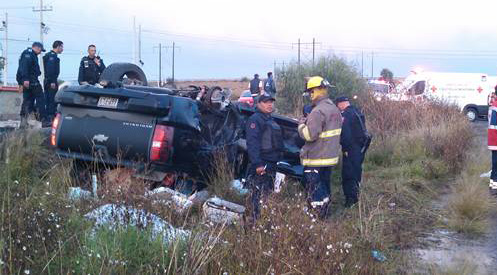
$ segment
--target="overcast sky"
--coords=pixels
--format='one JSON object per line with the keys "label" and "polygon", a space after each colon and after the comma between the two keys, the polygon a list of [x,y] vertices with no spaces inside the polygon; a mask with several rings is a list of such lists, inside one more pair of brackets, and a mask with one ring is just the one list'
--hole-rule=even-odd
{"label": "overcast sky", "polygon": [[[497,22],[492,1],[437,1],[433,0],[401,1],[378,0],[374,1],[312,1],[238,1],[188,0],[174,1],[142,0],[138,1],[108,0],[93,1],[45,0],[44,4],[52,7],[54,11],[44,12],[44,22],[50,28],[45,36],[45,48],[50,48],[52,42],[57,39],[64,41],[65,51],[61,56],[61,78],[67,80],[76,79],[79,62],[89,44],[94,44],[107,65],[114,62],[132,62],[134,45],[133,18],[142,29],[141,53],[145,71],[149,79],[158,79],[158,44],[171,47],[173,40],[178,47],[175,58],[177,79],[238,78],[256,73],[263,74],[273,69],[275,63],[280,66],[297,58],[297,41],[309,43],[316,39],[316,55],[335,54],[345,57],[367,76],[371,76],[372,60],[375,77],[385,67],[392,70],[396,76],[405,76],[411,68],[419,66],[434,71],[463,72],[479,72],[495,75],[497,71]],[[32,7],[41,5],[39,0],[0,0],[0,16],[4,21],[4,12],[9,13],[9,81],[14,81],[20,52],[39,39],[39,13],[32,11]],[[163,78],[171,76],[172,51],[163,48]],[[301,57],[304,62],[312,58],[311,45],[302,45]]]}

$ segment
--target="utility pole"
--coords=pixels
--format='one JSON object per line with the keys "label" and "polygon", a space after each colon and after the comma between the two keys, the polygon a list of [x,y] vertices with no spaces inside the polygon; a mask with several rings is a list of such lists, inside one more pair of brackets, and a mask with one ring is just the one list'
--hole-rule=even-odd
{"label": "utility pole", "polygon": [[175,42],[173,42],[172,47],[168,46],[165,48],[172,48],[172,81],[174,84],[175,78],[175,49],[180,47],[177,47],[175,46]]}
{"label": "utility pole", "polygon": [[8,69],[8,13],[5,13],[5,19],[6,20],[2,21],[2,25],[1,30],[3,30],[5,32],[4,37],[5,40],[4,45],[4,51],[3,55],[4,61],[3,80],[3,85],[6,86],[7,86]]}
{"label": "utility pole", "polygon": [[161,45],[163,44],[159,43],[159,46],[154,47],[154,49],[157,48],[159,49],[159,75],[158,86],[161,87],[162,85],[162,48],[168,49],[167,48],[167,47]]}
{"label": "utility pole", "polygon": [[132,48],[133,52],[133,62],[134,64],[138,64],[137,60],[136,47],[137,49],[136,44],[137,37],[136,28],[136,16],[134,16],[133,19],[133,44]]}
{"label": "utility pole", "polygon": [[294,45],[297,44],[298,50],[298,64],[300,67],[301,61],[301,46],[306,46],[306,50],[307,48],[307,46],[312,45],[312,50],[313,54],[312,61],[314,66],[315,58],[315,46],[318,44],[322,44],[320,43],[315,41],[315,39],[314,37],[312,43],[301,43],[300,38],[299,38],[297,43],[292,43],[292,49]]}
{"label": "utility pole", "polygon": [[172,51],[172,81],[174,84],[174,79],[175,73],[174,75],[175,63],[175,42],[173,42]]}
{"label": "utility pole", "polygon": [[298,64],[300,67],[300,44],[301,46],[300,41],[300,37],[298,40]]}
{"label": "utility pole", "polygon": [[314,68],[315,60],[315,38],[313,38],[312,47],[312,64]]}
{"label": "utility pole", "polygon": [[371,79],[373,79],[374,67],[374,53],[372,50],[371,55]]}
{"label": "utility pole", "polygon": [[138,41],[138,55],[139,63],[142,67],[144,64],[143,60],[142,62],[141,53],[141,24],[139,24]]}
{"label": "utility pole", "polygon": [[33,7],[33,12],[39,12],[40,14],[40,41],[43,45],[44,39],[44,33],[46,29],[46,25],[45,24],[43,21],[43,12],[47,11],[51,11],[53,10],[52,6],[48,6],[48,7],[43,5],[43,0],[40,0],[40,5],[39,9],[37,9]]}
{"label": "utility pole", "polygon": [[363,73],[364,67],[364,51],[361,51],[361,76],[363,79],[364,75]]}

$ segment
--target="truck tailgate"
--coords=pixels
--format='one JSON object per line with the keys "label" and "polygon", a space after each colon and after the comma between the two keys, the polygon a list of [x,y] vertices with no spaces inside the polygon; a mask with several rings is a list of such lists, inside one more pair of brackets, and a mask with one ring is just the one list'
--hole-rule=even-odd
{"label": "truck tailgate", "polygon": [[104,109],[87,109],[74,106],[61,106],[62,110],[62,114],[59,129],[57,135],[57,149],[67,152],[75,153],[84,155],[88,157],[96,157],[104,161],[135,160],[148,160],[149,151],[154,129],[155,119],[152,115],[136,113],[127,113]]}

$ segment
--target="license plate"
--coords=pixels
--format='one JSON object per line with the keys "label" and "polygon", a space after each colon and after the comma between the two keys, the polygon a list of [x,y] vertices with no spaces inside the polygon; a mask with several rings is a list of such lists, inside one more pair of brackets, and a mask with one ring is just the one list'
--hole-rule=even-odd
{"label": "license plate", "polygon": [[98,107],[113,108],[117,108],[118,100],[118,98],[106,97],[100,97],[97,104]]}

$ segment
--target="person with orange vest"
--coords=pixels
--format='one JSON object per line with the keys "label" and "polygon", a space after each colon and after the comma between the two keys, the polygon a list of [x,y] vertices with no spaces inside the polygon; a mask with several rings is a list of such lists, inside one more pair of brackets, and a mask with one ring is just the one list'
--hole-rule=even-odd
{"label": "person with orange vest", "polygon": [[[488,147],[492,153],[492,168],[490,178],[489,188],[493,190],[497,190],[497,97],[496,93],[493,93],[492,96],[488,114]],[[496,91],[497,93],[497,86]]]}

